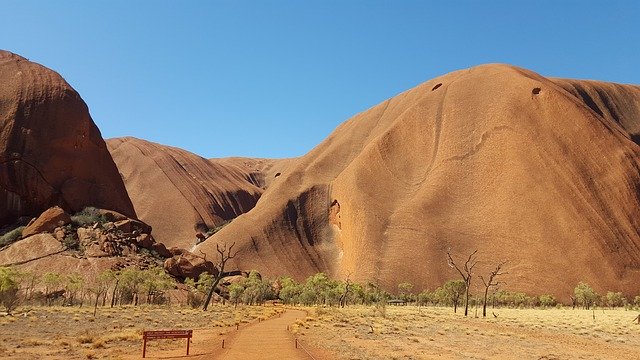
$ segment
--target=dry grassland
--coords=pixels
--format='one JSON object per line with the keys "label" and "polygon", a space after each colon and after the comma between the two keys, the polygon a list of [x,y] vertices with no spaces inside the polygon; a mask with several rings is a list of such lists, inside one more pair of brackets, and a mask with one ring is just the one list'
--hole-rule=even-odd
{"label": "dry grassland", "polygon": [[[94,319],[92,308],[62,307],[36,307],[20,309],[14,316],[0,316],[0,358],[23,359],[125,359],[141,357],[141,335],[143,330],[172,329],[194,329],[194,343],[198,341],[210,341],[234,329],[236,324],[245,324],[258,319],[264,320],[283,310],[271,307],[248,307],[240,306],[236,309],[230,306],[212,305],[206,313],[198,309],[152,306],[100,308]],[[148,345],[148,355],[174,350],[176,354],[184,355],[185,339],[150,341]]]}
{"label": "dry grassland", "polygon": [[312,347],[324,348],[332,353],[335,359],[535,359],[640,359],[640,325],[631,321],[639,312],[620,310],[599,310],[593,311],[565,309],[503,309],[489,310],[487,318],[465,317],[460,313],[454,314],[451,308],[425,307],[389,307],[385,310],[368,307],[326,308],[309,309],[306,319],[297,321],[292,330],[301,339]]}

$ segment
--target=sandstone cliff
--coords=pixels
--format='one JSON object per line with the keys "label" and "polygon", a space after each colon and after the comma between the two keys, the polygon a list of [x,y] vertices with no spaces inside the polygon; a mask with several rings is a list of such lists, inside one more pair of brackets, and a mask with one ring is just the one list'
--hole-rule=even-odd
{"label": "sandstone cliff", "polygon": [[640,87],[589,81],[549,79],[524,69],[505,65],[485,65],[437,77],[353,117],[338,127],[326,140],[289,167],[267,190],[255,207],[197,247],[213,256],[216,243],[236,242],[242,253],[232,264],[242,269],[256,269],[266,276],[293,274],[300,278],[321,270],[338,277],[377,282],[392,290],[403,280],[415,284],[415,289],[433,288],[458,275],[447,266],[445,255],[448,248],[461,259],[478,248],[480,261],[477,274],[486,273],[497,261],[509,260],[507,282],[511,290],[553,294],[564,300],[579,281],[587,281],[599,291],[621,290],[629,294],[640,292],[640,255],[639,146],[634,142],[640,125]]}
{"label": "sandstone cliff", "polygon": [[122,175],[138,216],[153,227],[156,240],[163,243],[169,247],[174,246],[190,248],[196,244],[196,233],[209,234],[230,221],[253,208],[267,186],[281,169],[286,167],[289,160],[248,159],[242,158],[214,159],[209,160],[184,150],[134,138],[128,137],[107,140],[108,147]]}
{"label": "sandstone cliff", "polygon": [[131,217],[136,216],[121,178],[98,129],[91,119],[86,105],[75,90],[56,72],[7,51],[0,51],[0,223],[5,224],[21,216],[37,216],[48,208],[57,205],[71,213],[79,211],[88,206],[92,206],[114,210]]}

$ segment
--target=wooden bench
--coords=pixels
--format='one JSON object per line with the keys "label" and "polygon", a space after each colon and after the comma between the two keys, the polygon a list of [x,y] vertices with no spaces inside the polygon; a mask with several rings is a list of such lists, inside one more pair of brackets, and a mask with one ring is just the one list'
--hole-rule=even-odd
{"label": "wooden bench", "polygon": [[142,357],[145,358],[146,356],[146,348],[147,340],[166,339],[172,339],[187,338],[186,355],[189,355],[189,349],[190,341],[192,337],[192,330],[157,330],[155,331],[143,331],[143,353]]}

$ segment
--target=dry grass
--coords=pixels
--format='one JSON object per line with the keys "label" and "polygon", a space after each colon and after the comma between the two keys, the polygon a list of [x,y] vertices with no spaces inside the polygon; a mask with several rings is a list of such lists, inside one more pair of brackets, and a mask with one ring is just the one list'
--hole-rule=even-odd
{"label": "dry grass", "polygon": [[[11,357],[29,359],[41,358],[45,355],[49,358],[80,359],[91,359],[106,358],[113,359],[128,358],[139,356],[141,341],[141,335],[144,330],[171,329],[192,329],[196,331],[217,328],[221,335],[234,328],[236,323],[246,323],[270,317],[283,310],[266,307],[234,307],[213,304],[206,313],[196,309],[173,307],[154,306],[99,308],[95,318],[92,308],[46,307],[23,308],[14,316],[0,316],[0,358]],[[151,341],[148,346],[152,350],[181,349],[184,345],[184,340]]]}
{"label": "dry grass", "polygon": [[619,310],[602,310],[592,311],[564,309],[503,309],[493,310],[499,317],[495,317],[489,312],[489,318],[465,317],[460,313],[454,314],[451,308],[419,307],[402,307],[387,307],[384,316],[376,309],[364,307],[310,309],[308,317],[291,326],[293,333],[316,347],[322,347],[334,354],[336,359],[423,359],[440,358],[463,359],[539,359],[544,358],[577,359],[581,358],[616,359],[640,359],[640,325],[631,322],[638,312]]}

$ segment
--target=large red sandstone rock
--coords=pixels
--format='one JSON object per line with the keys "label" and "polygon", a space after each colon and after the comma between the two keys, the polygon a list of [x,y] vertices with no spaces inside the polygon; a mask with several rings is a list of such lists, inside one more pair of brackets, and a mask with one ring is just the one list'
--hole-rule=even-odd
{"label": "large red sandstone rock", "polygon": [[448,248],[459,261],[478,248],[481,262],[475,269],[477,275],[487,274],[500,260],[509,260],[508,275],[503,276],[509,290],[552,294],[566,302],[578,282],[586,281],[599,292],[622,291],[628,295],[640,294],[640,146],[640,87],[591,81],[550,79],[517,67],[492,64],[454,72],[429,81],[361,113],[339,126],[328,138],[277,177],[252,210],[238,218],[195,248],[214,256],[217,244],[235,242],[240,255],[230,261],[227,268],[256,269],[270,278],[284,273],[301,279],[321,270],[336,277],[378,283],[393,291],[400,282],[410,282],[418,289],[432,289],[459,275],[445,262]]}
{"label": "large red sandstone rock", "polygon": [[22,233],[22,237],[26,237],[43,232],[53,232],[58,227],[71,223],[71,217],[62,209],[56,206],[48,209],[44,212],[34,221],[25,228]]}
{"label": "large red sandstone rock", "polygon": [[164,261],[164,269],[170,274],[181,280],[188,278],[197,279],[203,272],[207,272],[210,274],[215,276],[217,274],[217,270],[212,262],[202,257],[185,250],[178,252],[174,249],[174,253],[178,254]]}
{"label": "large red sandstone rock", "polygon": [[216,227],[252,209],[268,185],[276,178],[276,174],[283,172],[291,160],[285,159],[279,160],[232,158],[208,160],[187,151],[134,138],[125,138],[107,139],[107,145],[112,156],[123,176],[126,187],[140,219],[153,227],[154,238],[169,247],[175,246],[189,248],[202,239],[196,235]]}
{"label": "large red sandstone rock", "polygon": [[86,205],[115,210],[130,217],[136,216],[121,178],[98,129],[91,119],[86,105],[75,90],[56,72],[7,51],[0,51],[0,224],[23,215],[35,216],[56,205],[71,213],[82,210]]}

